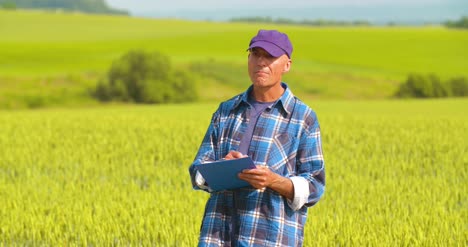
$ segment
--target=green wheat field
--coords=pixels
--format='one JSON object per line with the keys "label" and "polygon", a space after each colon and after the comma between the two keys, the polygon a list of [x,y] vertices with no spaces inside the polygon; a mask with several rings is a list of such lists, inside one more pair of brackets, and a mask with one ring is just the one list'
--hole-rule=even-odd
{"label": "green wheat field", "polygon": [[[0,244],[67,246],[72,245],[104,246],[115,245],[195,246],[207,193],[192,190],[188,173],[188,168],[197,150],[216,104],[191,104],[187,105],[115,107],[93,109],[18,111],[0,112],[0,195]],[[347,102],[339,101],[308,102],[317,111],[322,128],[327,174],[327,186],[324,198],[309,210],[309,217],[306,225],[305,246],[351,245],[356,246],[465,246],[468,239],[466,220],[468,216],[467,186],[468,116],[461,108],[467,100]]]}
{"label": "green wheat field", "polygon": [[[188,170],[218,102],[246,89],[248,84],[245,47],[260,25],[254,24],[198,22],[29,11],[0,11],[0,246],[196,246],[207,193],[192,190]],[[310,27],[262,25],[261,28],[278,28],[290,34],[295,45],[293,69],[285,78],[294,92],[317,112],[321,126],[327,176],[325,197],[310,210],[305,230],[305,246],[466,246],[468,242],[468,98],[427,100],[396,100],[389,97],[409,72],[435,73],[443,78],[468,75],[468,32],[437,27],[390,27],[314,28]],[[174,66],[183,68],[194,62],[214,61],[232,69],[232,76],[240,81],[224,84],[214,81],[202,81],[201,101],[193,104],[159,105],[102,105],[88,97],[86,93],[106,71],[112,61],[127,51],[137,49],[161,51],[171,56]],[[27,109],[27,99],[46,99],[50,107]]]}

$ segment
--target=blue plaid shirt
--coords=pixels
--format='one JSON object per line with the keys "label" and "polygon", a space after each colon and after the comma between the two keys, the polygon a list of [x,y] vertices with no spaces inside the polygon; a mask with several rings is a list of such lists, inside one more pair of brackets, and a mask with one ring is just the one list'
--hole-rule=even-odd
{"label": "blue plaid shirt", "polygon": [[[272,106],[262,113],[255,127],[248,154],[254,161],[256,165],[266,165],[273,171],[285,177],[301,176],[309,182],[309,195],[308,200],[303,207],[295,211],[288,205],[287,199],[271,189],[257,189],[250,187],[211,193],[206,205],[200,233],[199,246],[302,246],[305,224],[307,216],[307,208],[317,203],[324,193],[325,183],[324,162],[322,152],[319,124],[315,113],[306,105],[294,96],[286,84],[282,82],[285,92]],[[247,126],[250,107],[247,101],[252,85],[247,91],[227,101],[222,102],[213,116],[209,127],[193,163],[189,170],[194,189],[201,189],[195,182],[197,167],[208,161],[223,159],[229,151],[238,149],[240,142]]]}

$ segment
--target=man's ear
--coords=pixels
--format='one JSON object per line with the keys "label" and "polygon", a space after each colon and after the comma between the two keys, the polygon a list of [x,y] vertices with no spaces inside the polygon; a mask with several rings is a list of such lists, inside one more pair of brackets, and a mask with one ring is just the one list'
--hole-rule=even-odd
{"label": "man's ear", "polygon": [[292,62],[291,59],[287,58],[286,57],[287,61],[285,64],[283,69],[283,73],[285,73],[289,72],[291,65]]}

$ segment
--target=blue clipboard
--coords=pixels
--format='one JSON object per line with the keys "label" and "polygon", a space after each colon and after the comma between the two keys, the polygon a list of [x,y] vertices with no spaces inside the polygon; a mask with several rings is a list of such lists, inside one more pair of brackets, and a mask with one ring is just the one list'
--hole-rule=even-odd
{"label": "blue clipboard", "polygon": [[229,160],[221,160],[209,163],[204,163],[196,167],[201,174],[210,188],[214,191],[228,190],[233,189],[250,186],[250,184],[245,181],[238,178],[238,173],[245,169],[252,169],[256,168],[256,167],[253,161],[250,157],[246,157],[242,158]]}

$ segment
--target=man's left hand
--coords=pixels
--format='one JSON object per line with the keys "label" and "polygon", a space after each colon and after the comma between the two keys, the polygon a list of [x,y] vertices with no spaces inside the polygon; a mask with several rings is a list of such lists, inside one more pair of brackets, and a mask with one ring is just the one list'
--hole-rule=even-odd
{"label": "man's left hand", "polygon": [[258,189],[262,189],[266,187],[270,187],[273,184],[278,182],[282,177],[277,174],[273,172],[266,166],[257,166],[256,169],[248,169],[244,170],[240,173],[239,174],[239,178],[246,181],[254,187]]}
{"label": "man's left hand", "polygon": [[255,188],[260,189],[268,188],[273,190],[277,192],[283,196],[291,200],[294,198],[294,187],[291,179],[287,178],[275,173],[268,168],[270,167],[264,166],[257,166],[256,169],[248,169],[244,170],[238,175],[240,179],[245,180]]}

